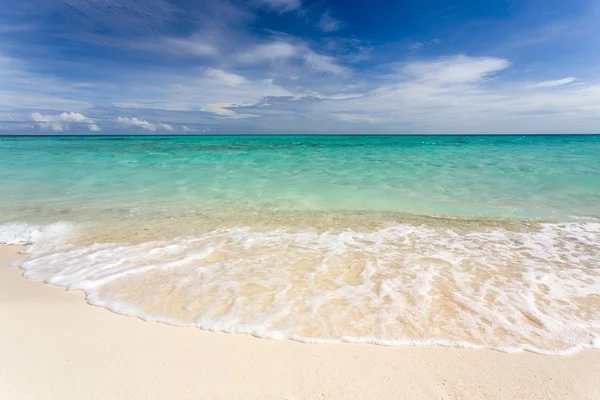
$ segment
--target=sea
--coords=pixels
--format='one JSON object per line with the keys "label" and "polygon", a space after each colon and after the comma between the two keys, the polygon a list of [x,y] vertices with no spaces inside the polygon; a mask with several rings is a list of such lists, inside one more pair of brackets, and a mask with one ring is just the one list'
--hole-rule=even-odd
{"label": "sea", "polygon": [[123,314],[173,325],[314,343],[348,342],[400,346],[443,346],[494,349],[507,352],[528,351],[551,355],[572,353],[584,348],[600,347],[600,135],[360,135],[226,136],[0,136],[0,243],[24,245],[28,257],[18,263],[26,277],[86,293],[88,303]]}

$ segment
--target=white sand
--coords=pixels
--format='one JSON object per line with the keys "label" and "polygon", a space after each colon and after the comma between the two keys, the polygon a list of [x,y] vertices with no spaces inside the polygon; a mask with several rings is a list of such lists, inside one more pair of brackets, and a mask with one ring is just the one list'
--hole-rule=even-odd
{"label": "white sand", "polygon": [[382,398],[405,399],[600,399],[600,350],[589,350],[567,357],[543,356],[529,353],[507,354],[494,351],[445,348],[397,348],[355,344],[311,345],[287,341],[271,341],[244,335],[232,335],[202,331],[194,328],[179,328],[118,315],[86,303],[81,292],[73,292],[22,278],[20,269],[6,266],[17,254],[20,248],[3,246],[0,250],[0,399],[253,399],[373,399]]}

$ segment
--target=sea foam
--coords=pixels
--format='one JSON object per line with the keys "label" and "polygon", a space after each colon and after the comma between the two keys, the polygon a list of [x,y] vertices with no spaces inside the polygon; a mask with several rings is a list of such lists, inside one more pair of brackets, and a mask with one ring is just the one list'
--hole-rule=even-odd
{"label": "sea foam", "polygon": [[193,326],[209,330],[248,334],[271,339],[289,339],[313,343],[348,342],[388,345],[431,345],[495,349],[503,351],[531,351],[546,354],[568,354],[586,347],[600,347],[600,223],[592,220],[563,223],[545,223],[526,231],[515,231],[499,227],[461,232],[445,227],[398,225],[367,231],[344,230],[320,231],[305,229],[259,229],[248,227],[223,228],[192,236],[135,243],[81,243],[69,239],[77,236],[77,227],[68,223],[37,225],[14,223],[0,225],[0,242],[28,244],[29,257],[21,263],[26,277],[85,292],[89,302],[119,313],[180,326]]}

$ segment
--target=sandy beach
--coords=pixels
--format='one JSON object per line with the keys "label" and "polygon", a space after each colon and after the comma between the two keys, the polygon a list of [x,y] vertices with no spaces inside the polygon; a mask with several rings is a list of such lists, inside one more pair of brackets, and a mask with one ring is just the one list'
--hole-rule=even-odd
{"label": "sandy beach", "polygon": [[403,1],[355,2],[327,0],[0,0],[0,400],[329,399],[600,400],[600,81],[599,0],[553,1]]}
{"label": "sandy beach", "polygon": [[311,345],[288,341],[272,341],[245,335],[234,335],[204,331],[194,328],[180,328],[118,315],[86,303],[83,294],[23,278],[20,269],[6,266],[19,256],[19,246],[2,246],[0,254],[0,399],[200,399],[350,399],[382,398],[405,399],[595,399],[600,396],[600,380],[595,369],[600,361],[600,351],[586,350],[571,356],[545,356],[529,353],[507,354],[496,351],[432,347],[419,348],[348,344]]}

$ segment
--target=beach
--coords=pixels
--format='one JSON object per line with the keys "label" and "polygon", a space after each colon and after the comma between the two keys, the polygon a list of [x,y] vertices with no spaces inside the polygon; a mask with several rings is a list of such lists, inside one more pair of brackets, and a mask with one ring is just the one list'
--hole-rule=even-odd
{"label": "beach", "polygon": [[363,399],[368,398],[415,399],[597,399],[600,394],[600,380],[596,371],[600,356],[597,350],[584,350],[571,356],[546,356],[529,353],[507,354],[498,351],[435,347],[391,347],[363,344],[307,344],[290,341],[261,339],[251,336],[202,331],[196,328],[181,328],[118,315],[86,303],[82,291],[71,291],[23,278],[20,268],[6,266],[10,261],[18,257],[19,246],[1,246],[0,254],[0,398],[13,400],[28,399],[205,399]]}
{"label": "beach", "polygon": [[495,349],[508,352],[530,351],[548,355],[565,355],[600,346],[600,216],[596,213],[600,197],[600,169],[596,156],[600,148],[600,136],[309,136],[1,137],[0,153],[9,167],[0,170],[0,244],[28,244],[29,257],[21,265],[26,277],[85,292],[89,303],[122,314],[177,326],[313,343],[353,342],[397,346],[429,345]]}
{"label": "beach", "polygon": [[597,213],[600,137],[242,137],[105,137],[1,138],[0,153],[10,168],[0,168],[0,286],[0,399],[145,398],[314,399],[318,398],[495,399],[596,399],[600,393],[600,380],[593,371],[600,360],[600,217]]}
{"label": "beach", "polygon": [[361,399],[447,400],[452,399],[600,399],[600,81],[598,74],[600,0],[562,1],[419,1],[355,2],[324,0],[0,0],[0,400],[139,399]]}

